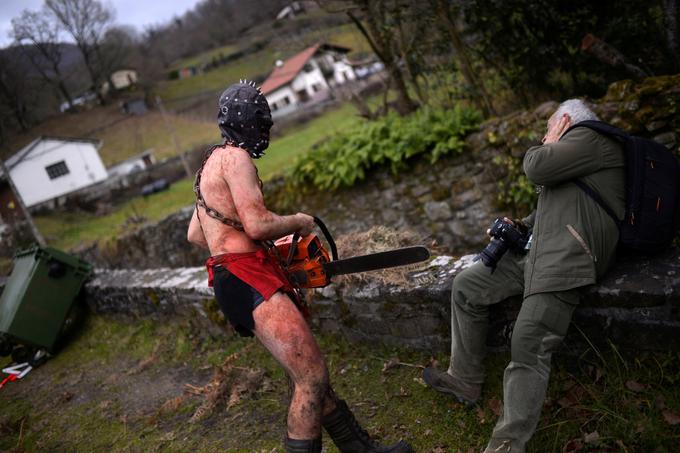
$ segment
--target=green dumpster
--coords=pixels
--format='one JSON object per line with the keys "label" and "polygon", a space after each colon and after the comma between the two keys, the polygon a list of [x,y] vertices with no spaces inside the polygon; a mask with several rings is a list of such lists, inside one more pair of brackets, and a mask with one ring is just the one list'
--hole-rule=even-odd
{"label": "green dumpster", "polygon": [[37,245],[19,252],[15,255],[13,270],[0,297],[0,336],[9,337],[13,342],[54,352],[54,348],[68,314],[85,280],[91,275],[92,265],[82,260],[55,249]]}

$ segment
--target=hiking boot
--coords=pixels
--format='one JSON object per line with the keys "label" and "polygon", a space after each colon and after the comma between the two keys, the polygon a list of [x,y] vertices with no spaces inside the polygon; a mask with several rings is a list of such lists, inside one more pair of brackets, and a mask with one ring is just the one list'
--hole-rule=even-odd
{"label": "hiking boot", "polygon": [[287,435],[285,441],[285,453],[320,453],[322,448],[321,435],[317,438],[309,440],[290,439]]}
{"label": "hiking boot", "polygon": [[487,446],[483,452],[484,453],[522,453],[526,450],[522,447],[519,447],[513,444],[512,440],[508,439],[494,439],[492,438]]}
{"label": "hiking boot", "polygon": [[469,406],[473,405],[479,400],[481,393],[481,384],[468,384],[452,376],[446,372],[428,366],[423,373],[423,379],[427,385],[438,391],[454,395],[460,402]]}
{"label": "hiking boot", "polygon": [[370,437],[366,431],[361,428],[354,416],[343,400],[336,399],[336,408],[322,419],[322,425],[329,435],[341,453],[415,453],[410,445],[402,440],[389,446],[382,446]]}

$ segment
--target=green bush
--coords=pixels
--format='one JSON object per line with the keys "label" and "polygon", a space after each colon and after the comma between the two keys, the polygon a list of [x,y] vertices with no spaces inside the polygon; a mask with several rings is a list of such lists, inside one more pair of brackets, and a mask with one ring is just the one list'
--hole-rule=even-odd
{"label": "green bush", "polygon": [[413,156],[428,153],[430,162],[434,164],[440,157],[453,153],[461,153],[464,148],[464,137],[470,132],[476,129],[481,120],[481,114],[477,111],[457,104],[454,109],[448,110],[424,108],[404,118],[392,113],[374,122],[366,122],[343,133],[335,135],[295,162],[291,177],[295,186],[314,186],[321,190],[336,189],[342,186],[348,187],[365,178],[368,171],[377,167],[389,166],[394,174],[408,167],[406,161]]}
{"label": "green bush", "polygon": [[507,176],[498,180],[498,190],[497,201],[500,208],[509,209],[516,216],[522,213],[527,213],[533,210],[538,197],[535,186],[528,179],[524,173],[521,159],[510,155],[501,155],[494,158],[494,164],[504,167],[507,171]]}

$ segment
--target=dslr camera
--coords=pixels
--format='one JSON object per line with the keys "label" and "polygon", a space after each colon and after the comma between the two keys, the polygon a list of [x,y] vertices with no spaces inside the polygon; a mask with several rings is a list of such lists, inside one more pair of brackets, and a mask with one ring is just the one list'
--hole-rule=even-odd
{"label": "dslr camera", "polygon": [[489,234],[492,238],[490,242],[480,253],[476,259],[480,259],[487,267],[491,267],[493,272],[498,262],[509,249],[519,253],[524,253],[528,250],[530,245],[531,231],[506,221],[502,218],[496,218],[491,227]]}

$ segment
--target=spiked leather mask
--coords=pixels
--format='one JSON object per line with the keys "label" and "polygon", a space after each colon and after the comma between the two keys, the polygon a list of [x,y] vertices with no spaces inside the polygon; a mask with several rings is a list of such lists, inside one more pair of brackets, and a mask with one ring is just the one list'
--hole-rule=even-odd
{"label": "spiked leather mask", "polygon": [[231,85],[220,95],[219,102],[218,123],[222,136],[227,144],[247,150],[253,158],[260,158],[269,144],[269,134],[272,123],[270,110],[266,99],[253,82],[242,82]]}

